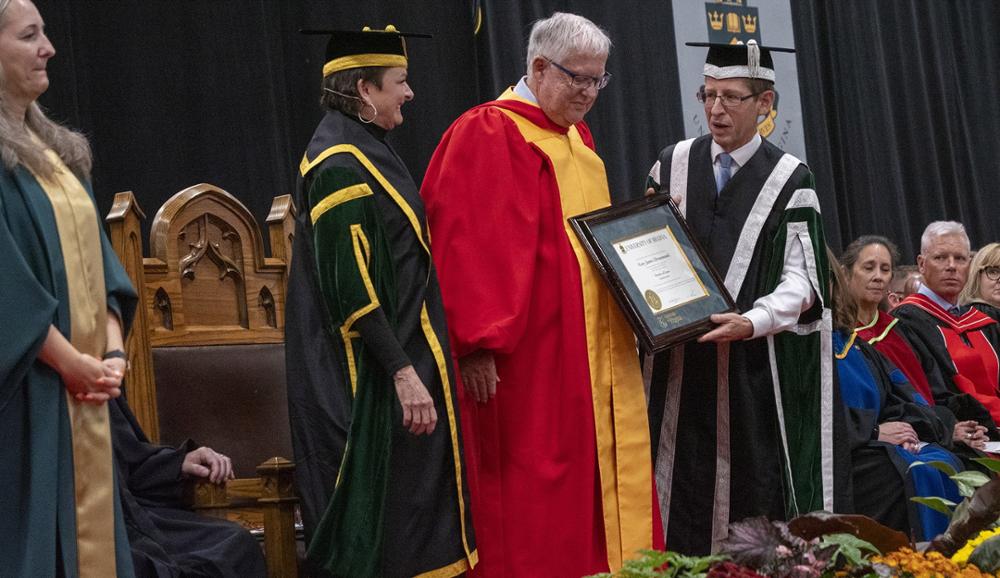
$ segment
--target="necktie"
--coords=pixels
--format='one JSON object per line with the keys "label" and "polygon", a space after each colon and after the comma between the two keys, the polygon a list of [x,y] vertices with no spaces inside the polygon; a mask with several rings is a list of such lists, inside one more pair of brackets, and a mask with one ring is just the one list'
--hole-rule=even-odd
{"label": "necktie", "polygon": [[960,316],[962,312],[960,307],[956,305],[950,308],[949,311],[950,314],[955,317],[959,317]]}
{"label": "necktie", "polygon": [[733,163],[733,157],[729,154],[724,152],[719,155],[720,171],[717,180],[717,192],[720,193],[724,187],[729,181],[731,177],[731,171]]}

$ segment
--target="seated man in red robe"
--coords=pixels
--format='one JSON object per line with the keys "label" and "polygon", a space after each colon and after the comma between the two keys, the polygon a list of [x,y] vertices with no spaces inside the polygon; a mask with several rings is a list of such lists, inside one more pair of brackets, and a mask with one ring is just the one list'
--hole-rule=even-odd
{"label": "seated man in red robe", "polygon": [[[1000,324],[996,321],[1000,313],[987,305],[983,305],[988,311],[958,305],[958,297],[967,280],[970,260],[970,241],[961,223],[940,221],[929,224],[921,237],[921,252],[918,256],[918,267],[924,281],[917,292],[907,297],[891,312],[899,320],[899,327],[911,342],[922,345],[930,354],[955,392],[969,394],[988,411],[994,423],[1000,423],[1000,398],[996,395],[1000,380],[1000,361],[996,355],[1000,344]],[[958,419],[977,419],[972,415],[960,415],[956,412]]]}
{"label": "seated man in red robe", "polygon": [[610,78],[605,68],[611,40],[594,23],[577,15],[558,13],[534,24],[529,41],[526,76],[497,99],[467,111],[448,129],[429,164],[422,189],[449,329],[464,385],[461,414],[480,564],[470,573],[475,576],[577,576],[618,569],[641,549],[660,545],[655,526],[657,521],[645,400],[634,336],[566,219],[611,204],[605,168],[583,119]]}

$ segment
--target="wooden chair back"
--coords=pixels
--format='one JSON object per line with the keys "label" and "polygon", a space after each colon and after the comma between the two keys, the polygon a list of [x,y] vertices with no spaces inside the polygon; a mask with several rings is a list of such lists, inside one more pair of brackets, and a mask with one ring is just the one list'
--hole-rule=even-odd
{"label": "wooden chair back", "polygon": [[284,372],[284,307],[295,210],[288,194],[275,199],[267,222],[273,254],[266,256],[260,230],[246,207],[228,192],[209,184],[199,184],[178,192],[158,210],[150,227],[150,256],[144,258],[140,224],[144,216],[131,192],[118,193],[108,219],[111,241],[142,298],[126,347],[131,363],[125,380],[131,408],[151,439],[173,446],[190,437],[231,456],[239,478],[221,490],[202,484],[195,491],[195,506],[209,514],[232,518],[250,527],[265,526],[265,547],[271,576],[295,576],[294,495],[292,489],[293,464],[282,456],[292,456]]}

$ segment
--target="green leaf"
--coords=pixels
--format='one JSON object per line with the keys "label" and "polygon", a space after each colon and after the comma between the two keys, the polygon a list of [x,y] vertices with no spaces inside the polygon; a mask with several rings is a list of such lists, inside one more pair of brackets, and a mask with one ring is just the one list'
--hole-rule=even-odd
{"label": "green leaf", "polygon": [[990,470],[994,472],[1000,473],[1000,459],[990,458],[973,458],[972,461],[976,462],[984,466]]}
{"label": "green leaf", "polygon": [[605,573],[593,575],[587,578],[705,578],[708,569],[714,564],[726,560],[726,556],[718,555],[701,557],[687,556],[674,552],[666,552],[654,550],[640,550],[639,557],[626,560],[621,570],[613,574]]}
{"label": "green leaf", "polygon": [[990,481],[990,477],[978,471],[963,471],[949,477],[956,483],[960,494],[964,497],[971,498],[976,489],[984,485]]}
{"label": "green leaf", "polygon": [[957,483],[966,483],[975,488],[981,487],[990,481],[991,478],[982,472],[971,470],[960,472],[949,477]]}
{"label": "green leaf", "polygon": [[667,562],[669,565],[667,572],[661,575],[667,578],[681,577],[688,578],[703,578],[712,564],[726,560],[728,557],[719,555],[698,557],[692,556],[687,556],[673,552],[667,552]]}
{"label": "green leaf", "polygon": [[924,505],[934,510],[949,516],[951,515],[951,508],[955,507],[957,504],[946,499],[937,497],[912,497],[910,500]]}
{"label": "green leaf", "polygon": [[831,559],[831,561],[836,561],[837,556],[843,556],[845,560],[849,565],[856,566],[862,566],[865,562],[865,552],[876,554],[880,553],[876,547],[870,543],[852,534],[842,533],[832,534],[823,537],[820,543],[820,547],[837,546],[837,552]]}
{"label": "green leaf", "polygon": [[909,465],[908,470],[918,466],[924,465],[932,467],[941,471],[950,476],[955,476],[957,472],[952,465],[946,462],[936,460],[928,462],[917,461],[913,462]]}

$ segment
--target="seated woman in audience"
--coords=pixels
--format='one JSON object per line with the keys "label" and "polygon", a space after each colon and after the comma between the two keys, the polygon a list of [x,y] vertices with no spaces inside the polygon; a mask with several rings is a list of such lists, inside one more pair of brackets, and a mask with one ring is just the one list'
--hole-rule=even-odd
{"label": "seated woman in audience", "polygon": [[982,247],[976,254],[970,266],[968,279],[964,288],[958,298],[961,305],[971,305],[989,315],[997,317],[1000,305],[1000,244],[995,242]]}
{"label": "seated woman in audience", "polygon": [[857,513],[867,515],[886,525],[922,540],[929,540],[944,530],[948,523],[947,517],[909,499],[914,496],[933,496],[958,501],[960,497],[954,483],[938,470],[926,465],[909,468],[916,461],[942,461],[961,471],[963,467],[960,460],[941,446],[950,443],[951,433],[937,415],[911,387],[902,373],[854,331],[858,305],[848,290],[839,266],[831,255],[834,284],[833,288],[834,322],[833,344],[840,390],[847,416],[846,441],[851,451],[853,498]]}
{"label": "seated woman in audience", "polygon": [[908,382],[925,401],[934,408],[939,417],[952,432],[952,442],[982,450],[988,438],[987,431],[996,429],[985,407],[967,394],[957,394],[946,387],[945,378],[933,357],[922,350],[921,342],[908,340],[897,326],[897,320],[878,307],[885,296],[898,255],[897,247],[885,237],[868,234],[853,241],[843,252],[841,262],[847,281],[846,289],[857,303],[856,329],[858,337],[874,347],[902,372]]}

